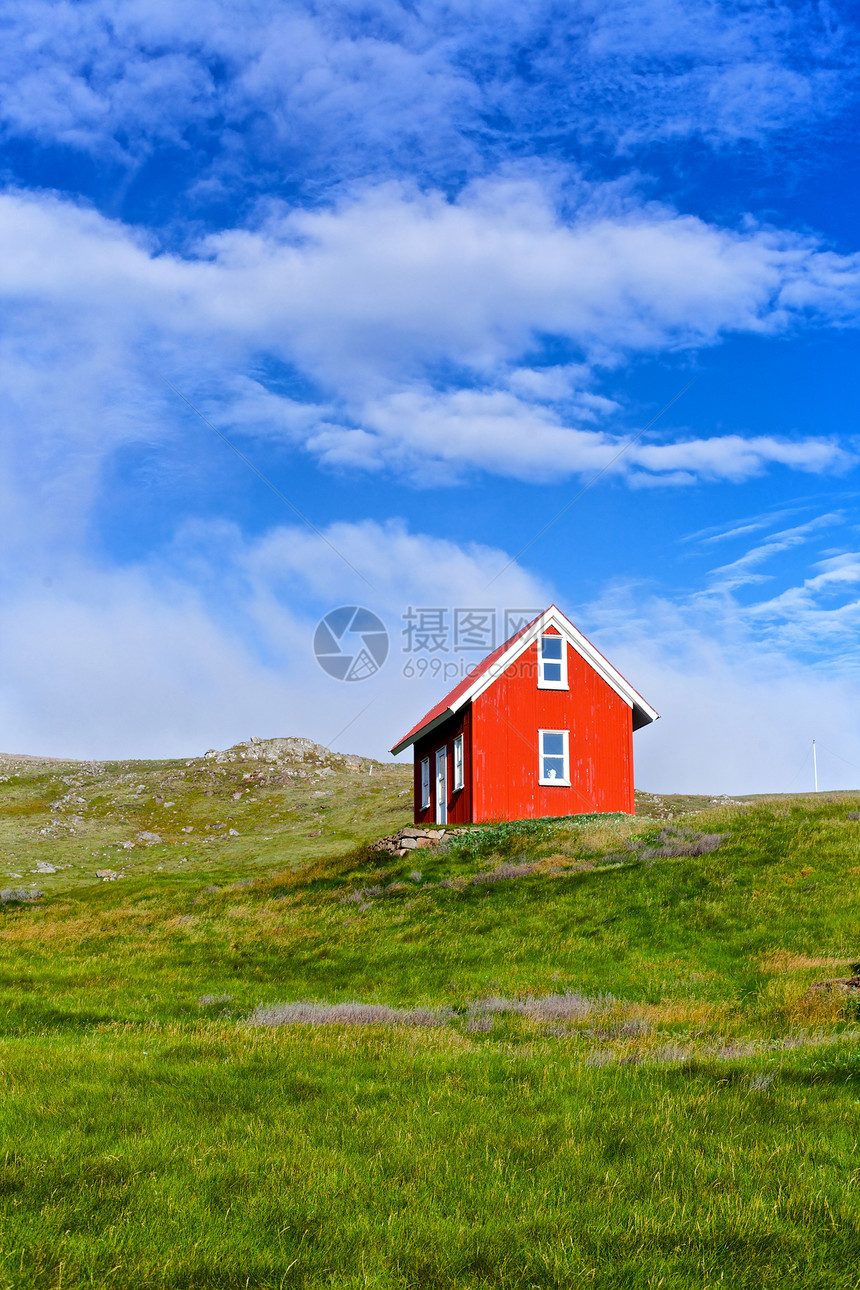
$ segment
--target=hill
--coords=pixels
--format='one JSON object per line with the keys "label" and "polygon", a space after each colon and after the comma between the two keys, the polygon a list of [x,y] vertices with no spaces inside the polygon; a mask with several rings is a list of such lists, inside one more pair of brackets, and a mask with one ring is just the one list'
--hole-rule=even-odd
{"label": "hill", "polygon": [[0,882],[13,887],[29,881],[48,893],[97,882],[100,871],[127,878],[159,873],[201,874],[215,869],[245,877],[273,866],[340,851],[411,821],[411,769],[400,765],[382,765],[370,758],[338,754],[304,738],[252,739],[225,751],[210,750],[203,757],[168,761],[84,762],[0,755]]}
{"label": "hill", "polygon": [[572,817],[464,830],[438,847],[396,861],[366,844],[408,822],[410,771],[288,740],[253,742],[184,762],[98,765],[7,760],[0,789],[2,845],[16,883],[39,884],[45,895],[33,904],[9,899],[0,912],[3,1065],[0,1286],[423,1286],[844,1286],[855,1285],[860,1223],[856,1201],[860,1048],[852,968],[859,955],[856,902],[860,885],[860,793],[735,802],[640,796],[640,817]]}

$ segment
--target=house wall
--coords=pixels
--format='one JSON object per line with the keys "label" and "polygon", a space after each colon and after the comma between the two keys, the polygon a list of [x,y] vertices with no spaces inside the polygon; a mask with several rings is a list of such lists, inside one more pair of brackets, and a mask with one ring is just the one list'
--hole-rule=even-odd
{"label": "house wall", "polygon": [[[444,745],[447,751],[448,823],[466,823],[472,821],[473,782],[472,777],[471,706],[467,705],[465,709],[456,714],[429,734],[418,740],[414,746],[414,820],[416,824],[434,823],[436,818],[435,754]],[[461,732],[464,736],[464,789],[452,792],[453,776],[453,742]],[[425,757],[429,757],[431,777],[431,799],[429,808],[423,811],[421,807],[421,785],[420,762]]]}
{"label": "house wall", "polygon": [[[595,812],[634,812],[633,779],[632,710],[571,646],[567,645],[568,690],[544,690],[537,687],[538,645],[536,641],[496,682],[472,702],[471,741],[472,817],[475,821],[528,818]],[[538,785],[539,729],[569,729],[570,787]]]}

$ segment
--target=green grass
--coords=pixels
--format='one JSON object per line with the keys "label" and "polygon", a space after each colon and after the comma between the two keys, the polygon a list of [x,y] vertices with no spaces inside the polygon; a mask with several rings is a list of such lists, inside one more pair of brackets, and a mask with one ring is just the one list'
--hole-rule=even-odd
{"label": "green grass", "polygon": [[855,1195],[858,1066],[845,1055],[784,1061],[766,1092],[752,1091],[738,1064],[656,1068],[586,1068],[563,1042],[510,1049],[400,1033],[256,1032],[208,1026],[197,1030],[93,1034],[70,1046],[35,1037],[20,1043],[5,1070],[8,1149],[0,1176],[5,1206],[3,1276],[7,1285],[212,1286],[522,1286],[855,1285],[860,1222]]}
{"label": "green grass", "polygon": [[[408,769],[332,766],[322,755],[298,784],[282,764],[253,785],[254,802],[232,800],[246,766],[177,763],[105,770],[35,766],[0,784],[0,841],[25,886],[39,882],[46,899],[0,910],[0,1287],[640,1287],[853,1287],[860,1284],[860,1020],[840,998],[808,993],[812,981],[846,975],[859,956],[860,828],[857,794],[712,806],[707,799],[647,799],[647,817],[584,817],[470,829],[447,850],[415,852],[403,862],[368,850],[365,842],[407,821]],[[301,1001],[430,1009],[439,1025],[249,1025],[256,1008]],[[75,833],[57,837],[37,833],[64,777],[78,779]],[[119,847],[158,818],[155,796],[176,802],[176,827],[154,846]],[[726,835],[708,854],[661,855],[701,832]],[[104,852],[120,859],[118,881],[93,882]],[[130,803],[119,794],[129,774],[148,791]],[[206,823],[226,823],[231,811],[237,834],[212,839]],[[58,873],[36,880],[31,869],[48,853]]]}

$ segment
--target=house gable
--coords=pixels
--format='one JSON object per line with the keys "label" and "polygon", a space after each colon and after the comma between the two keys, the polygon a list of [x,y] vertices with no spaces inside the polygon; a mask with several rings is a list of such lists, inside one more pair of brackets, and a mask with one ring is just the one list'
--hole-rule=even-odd
{"label": "house gable", "polygon": [[476,669],[437,704],[391,751],[396,755],[441,724],[466,705],[479,698],[545,634],[555,632],[593,669],[632,711],[632,725],[634,730],[657,719],[659,715],[555,605],[551,605],[548,609],[487,657]]}
{"label": "house gable", "polygon": [[568,684],[565,688],[541,688],[537,683],[540,643],[538,638],[472,701],[474,788],[474,820],[532,818],[594,812],[633,811],[633,708],[559,632],[565,655]]}
{"label": "house gable", "polygon": [[[659,715],[556,606],[552,606],[525,628],[522,634],[509,642],[505,651],[473,684],[469,691],[455,700],[454,712],[463,703],[479,697],[543,635],[554,630],[573,648],[634,712],[634,729],[657,719]],[[637,708],[641,719],[636,722]]]}

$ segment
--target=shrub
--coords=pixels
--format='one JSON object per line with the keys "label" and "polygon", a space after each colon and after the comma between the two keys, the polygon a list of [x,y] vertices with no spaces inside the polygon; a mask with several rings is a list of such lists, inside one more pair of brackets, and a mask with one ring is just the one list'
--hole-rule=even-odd
{"label": "shrub", "polygon": [[661,858],[676,858],[684,856],[701,856],[715,851],[727,838],[729,834],[696,832],[685,832],[678,829],[661,830],[655,840],[657,845],[643,848],[639,852],[639,858],[643,860]]}
{"label": "shrub", "polygon": [[532,1021],[544,1024],[581,1020],[597,1011],[604,1011],[618,1003],[613,995],[605,993],[589,997],[575,990],[563,993],[522,999],[493,996],[473,1002],[468,1009],[471,1017],[486,1017],[496,1014],[509,1013],[523,1015]]}
{"label": "shrub", "polygon": [[538,869],[538,863],[504,863],[491,870],[478,873],[472,876],[470,880],[472,884],[482,884],[510,880],[531,875]]}
{"label": "shrub", "polygon": [[258,1006],[247,1019],[247,1025],[272,1027],[288,1025],[320,1026],[325,1025],[361,1026],[371,1025],[432,1027],[445,1026],[456,1014],[448,1007],[403,1009],[382,1005],[353,1002],[331,1004],[297,1001]]}

